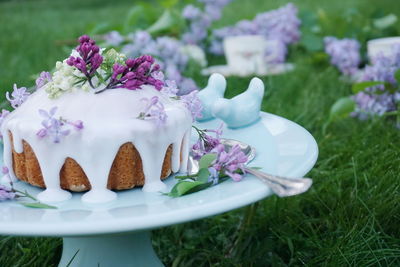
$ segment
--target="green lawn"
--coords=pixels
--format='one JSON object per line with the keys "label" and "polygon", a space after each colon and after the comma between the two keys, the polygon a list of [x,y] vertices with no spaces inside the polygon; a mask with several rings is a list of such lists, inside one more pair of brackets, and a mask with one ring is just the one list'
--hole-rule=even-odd
{"label": "green lawn", "polygon": [[[361,122],[350,118],[332,124],[323,135],[322,126],[327,119],[330,106],[340,97],[350,94],[350,86],[339,79],[340,75],[334,68],[323,62],[315,63],[310,53],[299,47],[293,47],[289,61],[296,63],[296,71],[277,77],[263,78],[268,91],[263,106],[264,110],[285,117],[302,125],[312,133],[318,142],[320,154],[316,167],[307,175],[315,180],[311,191],[302,195],[285,199],[271,197],[251,206],[207,219],[164,228],[154,231],[153,242],[159,256],[167,266],[297,266],[301,265],[320,266],[400,266],[400,184],[398,180],[400,171],[400,132],[387,121],[369,121]],[[56,61],[66,57],[67,53],[60,43],[73,39],[82,34],[92,25],[102,22],[118,23],[135,1],[71,1],[31,0],[27,1],[0,1],[0,86],[1,94],[11,89],[14,82],[21,86],[33,85],[32,74],[51,69]],[[61,240],[53,238],[25,238],[0,236],[0,266],[57,266],[61,251]],[[294,2],[302,11],[325,12],[333,18],[354,11],[361,17],[374,13],[393,13],[400,17],[400,6],[391,0],[361,0],[335,1],[303,0]],[[252,1],[236,0],[226,8],[223,19],[214,25],[219,26],[228,25],[242,18],[251,18],[258,12],[278,7],[287,1],[257,0]],[[343,35],[357,22],[328,20],[327,33]],[[227,97],[234,96],[246,88],[249,79],[229,78]],[[206,78],[196,78],[200,86],[205,84]],[[212,63],[222,60],[211,58]]]}

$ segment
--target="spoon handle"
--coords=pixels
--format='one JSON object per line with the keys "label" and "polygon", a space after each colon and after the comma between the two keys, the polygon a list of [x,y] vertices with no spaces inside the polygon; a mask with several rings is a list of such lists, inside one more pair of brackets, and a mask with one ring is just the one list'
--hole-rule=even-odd
{"label": "spoon handle", "polygon": [[296,178],[292,179],[278,176],[265,173],[261,171],[249,168],[245,168],[245,172],[252,174],[268,185],[272,191],[281,197],[293,196],[305,192],[309,189],[312,184],[312,179],[308,178]]}

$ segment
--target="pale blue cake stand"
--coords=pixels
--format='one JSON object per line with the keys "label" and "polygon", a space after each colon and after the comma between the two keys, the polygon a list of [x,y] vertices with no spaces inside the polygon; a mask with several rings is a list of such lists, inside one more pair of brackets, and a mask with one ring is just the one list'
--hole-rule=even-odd
{"label": "pale blue cake stand", "polygon": [[[248,205],[271,195],[270,189],[255,177],[248,175],[240,182],[228,181],[206,190],[178,198],[172,198],[155,193],[143,193],[140,188],[118,193],[118,199],[111,203],[95,206],[85,204],[80,201],[81,194],[75,194],[71,200],[58,204],[58,210],[50,210],[26,208],[14,202],[1,202],[0,207],[0,234],[22,236],[52,236],[63,237],[63,253],[59,266],[65,266],[74,258],[70,266],[163,266],[151,246],[150,231],[153,229],[203,218],[215,215]],[[317,145],[313,137],[302,127],[286,119],[267,113],[261,113],[261,119],[257,123],[245,128],[233,130],[224,129],[224,137],[236,139],[248,143],[256,148],[258,157],[249,165],[262,167],[264,171],[274,174],[295,177],[303,177],[315,164],[318,153]],[[201,128],[217,128],[222,121],[216,120],[196,124]],[[20,181],[16,186],[19,189],[26,189],[34,195],[41,191]],[[170,188],[175,184],[173,177],[167,179],[166,183]]]}

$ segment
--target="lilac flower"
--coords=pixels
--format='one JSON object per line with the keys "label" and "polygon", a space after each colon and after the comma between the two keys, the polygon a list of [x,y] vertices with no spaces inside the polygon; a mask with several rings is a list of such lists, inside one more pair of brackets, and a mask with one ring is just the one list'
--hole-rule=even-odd
{"label": "lilac flower", "polygon": [[6,186],[2,185],[0,185],[0,201],[11,200],[15,198],[16,196],[15,192],[13,192],[11,188],[7,188]]}
{"label": "lilac flower", "polygon": [[231,177],[235,181],[240,181],[243,176],[236,172],[236,171],[240,169],[244,172],[244,164],[248,161],[247,157],[241,150],[240,146],[238,145],[233,146],[230,151],[226,152],[224,147],[221,143],[213,150],[219,152],[216,160],[212,167],[218,171],[222,172]]}
{"label": "lilac flower", "polygon": [[67,121],[68,124],[74,127],[74,129],[78,131],[83,129],[84,128],[83,121],[79,120],[72,122]]}
{"label": "lilac flower", "polygon": [[201,118],[202,116],[202,105],[200,100],[197,95],[198,91],[192,91],[192,92],[186,95],[181,96],[181,99],[187,108],[191,113],[193,121],[195,121],[197,117],[198,118]]}
{"label": "lilac flower", "polygon": [[187,19],[194,20],[192,19],[196,19],[201,16],[201,10],[198,8],[192,5],[186,5],[182,12],[182,16]]}
{"label": "lilac flower", "polygon": [[153,57],[149,55],[144,55],[137,58],[131,59],[127,59],[125,62],[126,65],[121,65],[117,63],[113,65],[113,72],[109,83],[105,89],[96,92],[104,91],[106,89],[121,88],[125,88],[131,90],[135,90],[146,84],[153,85],[156,89],[160,91],[165,83],[161,80],[154,78],[153,73],[158,73],[160,69],[159,65],[155,63],[155,61]]}
{"label": "lilac flower", "polygon": [[224,0],[206,1],[198,1],[204,3],[204,11],[192,5],[188,5],[183,9],[182,16],[188,20],[189,24],[188,31],[182,35],[182,39],[185,43],[190,44],[199,44],[207,37],[208,33],[208,28],[211,26],[212,22],[221,18],[221,13],[224,6],[228,4],[231,0]]}
{"label": "lilac flower", "polygon": [[381,116],[388,112],[390,112],[398,110],[400,99],[400,91],[388,91],[387,84],[394,88],[398,87],[399,85],[395,78],[395,73],[400,67],[400,46],[394,46],[390,57],[384,56],[382,53],[372,60],[372,64],[365,67],[360,76],[359,81],[378,81],[388,83],[385,85],[379,85],[367,88],[363,91],[358,93],[352,97],[356,104],[356,110],[352,115],[361,119],[367,119],[368,117],[376,115]]}
{"label": "lilac flower", "polygon": [[[150,34],[144,31],[138,31],[129,35],[128,38],[132,43],[127,44],[122,47],[122,52],[131,57],[137,57],[144,54],[152,55],[155,59],[155,63],[159,64],[161,69],[165,70],[165,78],[169,80],[174,80],[178,86],[179,90],[183,92],[187,93],[193,90],[193,88],[198,89],[194,82],[192,83],[187,82],[182,74],[186,70],[189,59],[187,55],[182,51],[183,43],[176,39],[169,37],[160,37],[153,40]],[[152,74],[152,77],[159,80],[163,80],[165,79],[158,78]],[[182,94],[181,92],[177,93]]]}
{"label": "lilac flower", "polygon": [[52,77],[50,73],[48,72],[42,71],[39,76],[36,80],[36,88],[38,89],[42,87],[49,82],[52,81]]}
{"label": "lilac flower", "polygon": [[361,61],[360,51],[360,45],[358,41],[354,39],[349,39],[345,38],[340,40],[334,37],[324,37],[325,48],[325,52],[331,57],[331,64],[335,65],[344,75],[351,75],[356,72]]}
{"label": "lilac flower", "polygon": [[6,92],[6,97],[7,99],[10,103],[13,108],[15,108],[19,107],[22,103],[26,101],[26,100],[30,94],[27,90],[27,88],[25,87],[17,88],[17,86],[15,83],[13,87],[13,91],[10,98],[9,92]]}
{"label": "lilac flower", "polygon": [[141,100],[145,103],[145,107],[144,110],[139,114],[140,115],[136,118],[144,120],[147,119],[155,121],[157,127],[159,127],[166,123],[167,117],[168,117],[165,111],[164,105],[160,102],[158,97],[157,96],[153,96],[153,97],[149,99],[148,98],[144,98]]}
{"label": "lilac flower", "polygon": [[74,126],[75,130],[79,130],[83,129],[83,122],[79,120],[74,122],[71,122],[67,120],[62,118],[58,119],[54,118],[58,108],[53,106],[48,112],[42,109],[39,109],[39,113],[44,119],[41,124],[42,124],[43,128],[39,129],[36,135],[41,139],[46,137],[50,137],[54,143],[59,143],[62,137],[70,134],[70,129],[66,129],[66,126],[69,125]]}
{"label": "lilac flower", "polygon": [[[201,130],[195,127],[194,127],[199,135],[199,139],[198,140],[192,147],[192,148],[191,152],[194,159],[198,160],[204,155],[210,153],[219,152],[214,150],[216,148],[221,144],[220,139],[221,134],[222,136],[222,130],[221,126],[217,131],[209,130],[210,129],[202,130]],[[215,133],[215,137],[210,136],[212,135],[205,134],[208,132],[213,132]]]}
{"label": "lilac flower", "polygon": [[107,44],[113,46],[118,46],[125,40],[123,36],[117,31],[111,31],[103,36],[104,39]]}
{"label": "lilac flower", "polygon": [[287,47],[282,41],[278,40],[274,40],[274,45],[267,46],[265,53],[265,62],[268,64],[275,64],[284,63],[286,58],[287,52]]}
{"label": "lilac flower", "polygon": [[357,106],[355,111],[352,115],[359,118],[363,120],[367,118],[372,115],[376,115],[381,116],[387,112],[395,111],[397,108],[395,94],[384,93],[382,94],[375,94],[360,92],[353,97],[354,102],[355,101]]}
{"label": "lilac flower", "polygon": [[86,77],[91,87],[94,88],[94,86],[91,81],[92,78],[95,74],[97,70],[103,62],[103,58],[100,54],[100,48],[96,45],[94,40],[90,39],[90,36],[84,35],[79,38],[80,45],[76,46],[76,51],[79,53],[80,57],[70,56],[66,63],[71,66],[73,66],[82,72]]}
{"label": "lilac flower", "polygon": [[165,81],[165,85],[161,90],[161,92],[171,97],[175,97],[177,94],[179,90],[177,87],[176,82],[173,80],[167,80]]}
{"label": "lilac flower", "polygon": [[279,40],[285,48],[282,47],[280,51],[280,55],[276,61],[268,63],[279,63],[284,62],[284,58],[286,55],[286,46],[290,44],[295,43],[300,39],[300,26],[301,22],[297,15],[298,10],[294,4],[290,3],[278,9],[258,14],[253,20],[242,20],[232,26],[222,28],[213,30],[209,51],[214,54],[221,55],[223,54],[223,48],[222,43],[224,38],[231,36],[246,35],[262,35],[268,40]]}
{"label": "lilac flower", "polygon": [[164,73],[161,71],[157,71],[159,72],[153,72],[151,75],[153,78],[159,80],[164,81],[165,79]]}
{"label": "lilac flower", "polygon": [[[15,192],[11,189],[13,188],[9,188],[3,185],[0,185],[0,201],[10,200],[15,198],[16,196]],[[5,175],[9,175],[9,170],[6,166],[2,166],[2,174]]]}

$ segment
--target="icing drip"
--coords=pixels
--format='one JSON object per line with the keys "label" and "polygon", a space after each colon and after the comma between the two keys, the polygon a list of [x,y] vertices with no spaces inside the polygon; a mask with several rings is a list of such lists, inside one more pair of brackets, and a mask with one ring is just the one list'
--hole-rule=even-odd
{"label": "icing drip", "polygon": [[[108,176],[114,159],[121,145],[131,141],[141,156],[145,181],[142,191],[151,192],[163,191],[166,187],[160,179],[163,162],[168,146],[172,144],[172,157],[171,167],[173,172],[186,171],[189,148],[189,141],[192,119],[190,113],[181,102],[171,99],[156,90],[151,86],[144,86],[140,90],[117,89],[108,90],[98,94],[76,90],[57,99],[49,99],[45,91],[41,88],[33,94],[18,108],[7,116],[2,125],[1,131],[4,137],[4,157],[5,165],[9,167],[11,178],[16,179],[13,169],[12,148],[18,153],[23,153],[23,140],[30,144],[38,160],[47,189],[37,196],[42,202],[51,202],[64,201],[71,197],[70,193],[60,188],[60,171],[65,161],[69,157],[75,160],[83,169],[93,189],[83,195],[82,201],[93,203],[110,201],[116,198],[116,194],[107,189]],[[84,124],[84,129],[80,131],[71,131],[70,135],[61,137],[61,143],[53,143],[50,137],[41,139],[36,135],[41,126],[42,117],[38,113],[38,109],[48,110],[55,106],[59,107],[56,116],[71,120],[82,120]],[[150,98],[157,95],[164,106],[168,117],[166,123],[158,128],[153,121],[136,119],[145,106],[141,98]],[[13,137],[13,147],[9,136],[9,131]]]}

